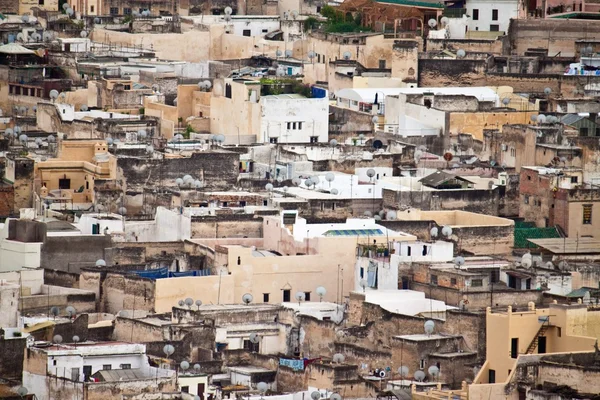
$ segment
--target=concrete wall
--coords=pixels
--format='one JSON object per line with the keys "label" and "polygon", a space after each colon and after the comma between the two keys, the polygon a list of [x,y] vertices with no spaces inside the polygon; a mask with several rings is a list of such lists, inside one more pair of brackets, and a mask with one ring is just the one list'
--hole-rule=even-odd
{"label": "concrete wall", "polygon": [[105,258],[105,249],[111,247],[111,237],[106,235],[95,235],[85,236],[68,236],[69,246],[65,248],[65,237],[53,236],[47,237],[42,247],[41,252],[42,267],[44,268],[64,271],[69,272],[79,272],[81,267],[95,265],[96,260]]}

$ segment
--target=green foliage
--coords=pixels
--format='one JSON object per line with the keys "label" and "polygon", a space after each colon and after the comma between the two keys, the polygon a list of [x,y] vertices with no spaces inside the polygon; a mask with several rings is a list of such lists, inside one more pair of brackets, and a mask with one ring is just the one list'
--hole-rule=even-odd
{"label": "green foliage", "polygon": [[312,97],[312,91],[310,85],[307,85],[295,79],[281,78],[283,79],[261,78],[260,82],[262,86],[261,93],[263,96],[268,95],[276,95],[288,93],[300,94],[301,95],[308,98]]}
{"label": "green foliage", "polygon": [[321,13],[327,20],[325,27],[325,31],[331,33],[340,33],[359,32],[370,31],[370,28],[361,26],[362,18],[361,14],[352,15],[351,13],[344,14],[338,11],[333,6],[325,6],[321,9]]}
{"label": "green foliage", "polygon": [[319,22],[316,18],[311,16],[312,17],[308,17],[304,22],[304,30],[305,32],[316,28],[319,26]]}
{"label": "green foliage", "polygon": [[132,15],[127,15],[123,18],[122,23],[123,24],[128,24],[134,19],[130,16]]}
{"label": "green foliage", "polygon": [[14,331],[16,332],[13,332],[13,337],[22,337],[22,332],[18,331]]}
{"label": "green foliage", "polygon": [[194,133],[195,131],[191,125],[189,124],[188,123],[185,130],[182,134],[185,139],[190,139],[191,135],[191,133]]}
{"label": "green foliage", "polygon": [[143,107],[141,108],[139,108],[139,113],[140,115],[144,115],[145,113],[145,108]]}

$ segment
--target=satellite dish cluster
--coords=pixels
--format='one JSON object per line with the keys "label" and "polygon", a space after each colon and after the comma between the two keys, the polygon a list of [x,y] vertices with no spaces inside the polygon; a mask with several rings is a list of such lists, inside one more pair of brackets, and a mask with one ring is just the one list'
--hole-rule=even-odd
{"label": "satellite dish cluster", "polygon": [[72,17],[75,13],[71,6],[68,3],[64,3],[62,6],[64,13],[70,17]]}
{"label": "satellite dish cluster", "polygon": [[198,179],[194,179],[191,175],[187,174],[180,178],[175,179],[175,184],[181,189],[197,189],[195,190],[201,189],[204,187],[204,183],[200,180]]}
{"label": "satellite dish cluster", "polygon": [[199,310],[200,306],[202,305],[202,301],[199,299],[194,301],[193,299],[188,297],[184,300],[179,300],[178,305],[181,307],[187,306],[189,310],[194,304],[197,306],[197,310]]}

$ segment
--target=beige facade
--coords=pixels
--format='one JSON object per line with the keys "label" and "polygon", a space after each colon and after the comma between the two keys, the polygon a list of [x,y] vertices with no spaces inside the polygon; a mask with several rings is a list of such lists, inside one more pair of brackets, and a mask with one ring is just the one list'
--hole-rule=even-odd
{"label": "beige facade", "polygon": [[24,14],[32,13],[32,8],[38,8],[42,9],[46,11],[58,11],[59,4],[59,0],[19,0],[19,14],[23,15]]}
{"label": "beige facade", "polygon": [[57,199],[68,199],[75,203],[86,203],[94,201],[94,183],[95,179],[112,180],[116,179],[116,158],[108,152],[108,146],[106,142],[93,140],[63,140],[59,142],[59,149],[57,158],[39,162],[35,166],[35,173],[36,181],[39,182],[38,193],[42,198]]}
{"label": "beige facade", "polygon": [[[587,305],[579,304],[573,305],[551,304],[549,308],[537,309],[531,302],[527,311],[513,311],[510,305],[505,312],[492,312],[490,308],[487,309],[486,339],[487,347],[486,361],[476,377],[474,383],[469,389],[469,399],[498,398],[506,397],[494,397],[494,393],[498,395],[503,392],[504,387],[514,369],[519,355],[532,354],[592,351],[595,342],[600,335],[600,311],[588,309]],[[537,339],[536,345],[531,344]]]}

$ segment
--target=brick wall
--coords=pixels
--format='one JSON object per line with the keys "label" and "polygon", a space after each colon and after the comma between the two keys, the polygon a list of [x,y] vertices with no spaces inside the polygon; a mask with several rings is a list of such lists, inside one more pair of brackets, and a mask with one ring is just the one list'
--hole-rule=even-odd
{"label": "brick wall", "polygon": [[15,215],[14,193],[14,189],[12,185],[7,184],[0,182],[0,218],[4,218],[10,216]]}

